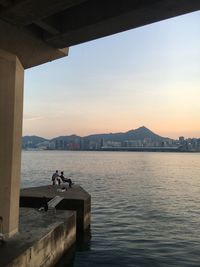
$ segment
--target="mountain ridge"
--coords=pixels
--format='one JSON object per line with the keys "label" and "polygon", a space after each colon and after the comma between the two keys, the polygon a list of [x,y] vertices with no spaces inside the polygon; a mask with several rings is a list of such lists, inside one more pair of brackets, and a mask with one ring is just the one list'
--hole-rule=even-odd
{"label": "mountain ridge", "polygon": [[126,132],[122,132],[105,134],[94,134],[86,136],[85,138],[88,138],[95,141],[96,140],[100,138],[105,138],[105,140],[108,140],[110,138],[114,141],[123,141],[124,139],[129,140],[142,140],[146,138],[150,139],[154,141],[160,141],[168,139],[170,139],[171,138],[161,136],[156,134],[144,126],[138,128],[130,130]]}
{"label": "mountain ridge", "polygon": [[153,141],[157,141],[161,142],[167,140],[171,139],[170,138],[161,136],[156,134],[145,126],[141,126],[141,127],[124,132],[109,133],[93,134],[85,136],[80,136],[75,134],[58,136],[50,139],[41,137],[34,135],[27,135],[22,137],[22,143],[25,148],[28,144],[29,146],[30,147],[34,147],[43,142],[54,142],[62,140],[65,142],[71,142],[75,140],[80,141],[80,139],[82,139],[92,141],[96,141],[100,139],[105,139],[103,140],[108,141],[121,142],[127,140],[127,141],[132,140],[140,140],[149,139]]}

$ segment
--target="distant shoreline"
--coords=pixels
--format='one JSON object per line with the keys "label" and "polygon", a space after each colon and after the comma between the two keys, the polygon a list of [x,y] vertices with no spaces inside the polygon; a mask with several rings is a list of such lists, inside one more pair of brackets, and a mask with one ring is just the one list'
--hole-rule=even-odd
{"label": "distant shoreline", "polygon": [[131,148],[125,149],[114,149],[108,148],[106,149],[94,149],[92,150],[88,149],[74,150],[50,149],[22,149],[22,151],[57,151],[61,151],[65,152],[69,151],[78,152],[82,151],[95,152],[165,152],[182,153],[200,153],[200,151],[183,151],[176,149],[169,149],[171,148],[165,149],[155,149],[151,148],[139,149],[129,149]]}

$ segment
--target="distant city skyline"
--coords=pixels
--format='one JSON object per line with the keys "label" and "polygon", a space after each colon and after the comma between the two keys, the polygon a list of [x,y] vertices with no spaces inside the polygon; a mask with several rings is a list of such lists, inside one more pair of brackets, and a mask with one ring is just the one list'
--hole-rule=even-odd
{"label": "distant city skyline", "polygon": [[70,48],[68,57],[25,71],[24,114],[23,135],[29,135],[33,134],[47,138],[51,138],[55,136],[75,134],[82,136],[98,133],[122,132],[137,128],[144,125],[160,135],[172,138],[177,138],[182,135],[186,137],[200,137],[200,48],[200,12],[196,12],[163,21],[76,46]]}
{"label": "distant city skyline", "polygon": [[177,140],[166,138],[158,135],[154,132],[144,126],[143,126],[136,129],[132,129],[126,132],[115,133],[109,134],[99,134],[84,136],[73,135],[67,136],[58,136],[51,139],[44,139],[43,137],[35,136],[24,136],[22,139],[22,148],[26,150],[85,150],[108,151],[140,151],[169,152],[200,152],[200,138],[192,138],[186,139],[182,136]]}

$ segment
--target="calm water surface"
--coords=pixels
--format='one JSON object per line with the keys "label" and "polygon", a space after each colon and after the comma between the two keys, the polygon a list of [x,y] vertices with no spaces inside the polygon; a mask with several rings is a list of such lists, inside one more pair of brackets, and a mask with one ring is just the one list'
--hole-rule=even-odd
{"label": "calm water surface", "polygon": [[74,182],[84,187],[92,196],[92,222],[91,231],[92,237],[89,243],[77,251],[73,267],[90,267],[105,266],[114,267],[118,266],[123,267],[144,266],[148,267],[167,266],[200,266],[200,154],[183,153],[119,152],[83,152],[39,151],[30,151],[22,153],[22,173],[21,186],[25,187],[49,184],[53,173],[56,169],[64,170],[65,174],[71,176]]}

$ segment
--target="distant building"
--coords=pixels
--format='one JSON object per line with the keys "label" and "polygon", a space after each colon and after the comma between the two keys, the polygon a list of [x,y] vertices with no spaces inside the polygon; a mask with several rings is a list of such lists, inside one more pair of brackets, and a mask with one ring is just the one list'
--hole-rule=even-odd
{"label": "distant building", "polygon": [[49,142],[49,149],[51,150],[55,150],[56,149],[56,145],[55,142],[51,141],[53,142]]}
{"label": "distant building", "polygon": [[102,147],[107,148],[121,147],[121,142],[115,141],[111,141],[109,140],[104,142],[104,146]]}
{"label": "distant building", "polygon": [[180,136],[179,139],[180,144],[182,144],[185,140],[186,139],[182,136]]}

